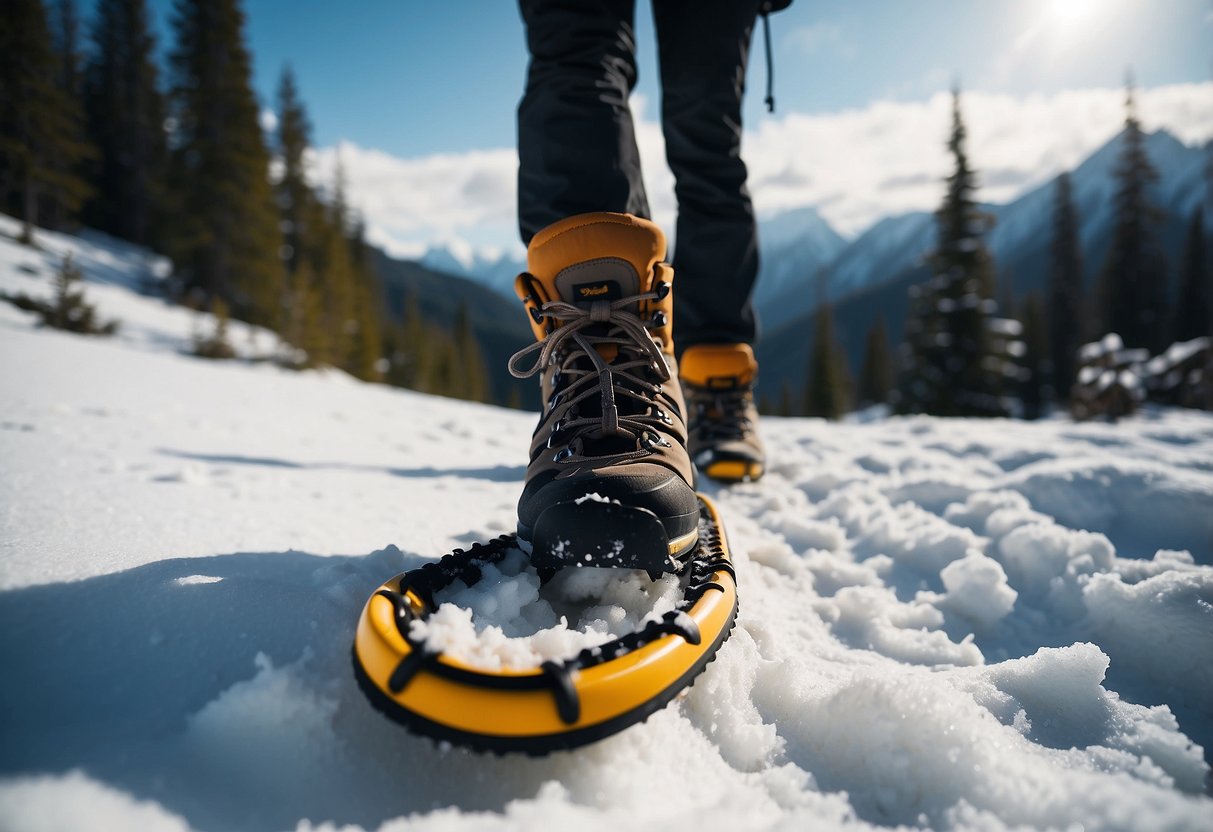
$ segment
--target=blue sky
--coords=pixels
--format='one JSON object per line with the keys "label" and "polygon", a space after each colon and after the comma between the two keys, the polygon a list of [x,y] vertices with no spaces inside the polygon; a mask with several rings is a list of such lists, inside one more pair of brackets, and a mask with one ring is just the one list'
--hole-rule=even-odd
{"label": "blue sky", "polygon": [[[945,162],[946,92],[956,79],[963,85],[975,160],[993,171],[986,199],[1005,200],[1076,163],[1120,128],[1120,87],[1130,66],[1141,89],[1146,126],[1167,127],[1191,143],[1213,137],[1213,0],[795,0],[789,10],[772,16],[778,113],[768,117],[761,107],[766,74],[758,30],[752,56],[743,151],[750,165],[752,189],[761,215],[812,204],[843,233],[854,234],[884,215],[933,206]],[[312,0],[246,0],[247,35],[255,60],[255,83],[263,104],[269,106],[283,64],[293,65],[316,131],[318,180],[330,179],[338,154],[348,173],[353,197],[368,217],[372,238],[400,254],[415,254],[436,242],[479,248],[517,249],[513,217],[514,119],[526,68],[524,32],[512,0],[358,0],[347,4]],[[636,4],[641,77],[634,102],[654,217],[668,226],[675,210],[656,115],[659,98],[650,4]],[[165,49],[172,0],[149,0]],[[920,185],[889,189],[889,181]]]}
{"label": "blue sky", "polygon": [[[966,89],[1021,94],[1117,85],[1130,64],[1143,87],[1210,79],[1213,69],[1213,4],[1208,0],[800,0],[772,19],[779,110],[815,114],[859,107],[877,99],[920,100],[960,79]],[[515,113],[527,63],[523,31],[515,3],[505,0],[404,1],[248,0],[248,37],[256,59],[256,83],[263,102],[269,104],[282,65],[293,64],[321,146],[343,139],[403,156],[512,145]],[[657,102],[655,50],[649,3],[639,2],[636,15],[641,64],[638,92]],[[765,73],[760,44],[756,42],[747,112],[748,124],[760,120]],[[172,0],[152,0],[153,13],[164,32]],[[1043,30],[1047,29],[1063,30],[1053,39]]]}

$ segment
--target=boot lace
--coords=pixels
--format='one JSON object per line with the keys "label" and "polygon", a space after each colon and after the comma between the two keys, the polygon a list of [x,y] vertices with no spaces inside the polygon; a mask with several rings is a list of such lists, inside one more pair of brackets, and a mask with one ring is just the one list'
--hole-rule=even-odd
{"label": "boot lace", "polygon": [[706,390],[687,387],[687,395],[691,399],[694,415],[691,429],[696,431],[700,439],[710,442],[744,439],[755,427],[747,414],[749,406],[752,402],[752,391],[747,385],[740,385],[735,388],[723,390]]}
{"label": "boot lace", "polygon": [[[648,331],[664,323],[655,317],[645,321],[626,307],[660,296],[654,291],[611,301],[594,301],[588,309],[562,301],[547,301],[535,314],[564,323],[543,338],[512,355],[507,368],[515,378],[530,378],[552,365],[558,366],[548,407],[551,414],[548,446],[554,446],[558,435],[570,437],[567,446],[555,456],[555,462],[567,464],[590,462],[604,466],[643,458],[659,447],[671,447],[660,431],[674,424],[670,416],[662,410],[657,398],[672,375],[663,353]],[[585,439],[603,440],[606,453],[585,454]],[[613,344],[619,352],[609,364],[596,347]],[[523,366],[526,357],[539,353],[529,366]]]}

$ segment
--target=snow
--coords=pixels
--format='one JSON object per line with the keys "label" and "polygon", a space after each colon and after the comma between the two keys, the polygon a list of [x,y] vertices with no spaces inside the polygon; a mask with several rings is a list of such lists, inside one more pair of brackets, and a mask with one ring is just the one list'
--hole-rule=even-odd
{"label": "snow", "polygon": [[499,564],[482,567],[482,580],[470,588],[461,581],[436,594],[437,609],[429,618],[411,623],[411,635],[424,641],[427,648],[484,670],[536,668],[545,661],[567,658],[586,648],[594,648],[630,632],[674,609],[684,589],[677,578],[669,574],[654,582],[636,571],[589,568],[563,571],[541,589],[539,578],[520,551],[513,550]]}
{"label": "snow", "polygon": [[[449,551],[511,530],[534,416],[359,383],[334,372],[291,373],[259,361],[213,363],[183,354],[201,317],[135,291],[154,258],[110,241],[39,234],[47,253],[17,247],[12,221],[0,217],[0,290],[47,293],[58,255],[71,248],[88,275],[87,296],[124,325],[116,339],[97,339],[39,329],[30,315],[0,304],[0,828],[7,830],[502,830],[574,827],[583,830],[953,828],[1209,829],[1213,677],[1213,416],[1199,412],[1149,408],[1115,425],[861,416],[845,423],[769,418],[762,425],[772,464],[760,483],[706,488],[722,510],[739,571],[740,611],[734,635],[688,693],[641,725],[581,750],[540,759],[482,757],[411,736],[370,708],[353,681],[348,652],[360,606],[384,579]],[[575,569],[541,591],[517,555],[497,583],[449,589],[443,613],[429,622],[482,661],[518,665],[571,651],[671,607],[677,582]],[[273,351],[270,334],[235,327],[245,357]]]}

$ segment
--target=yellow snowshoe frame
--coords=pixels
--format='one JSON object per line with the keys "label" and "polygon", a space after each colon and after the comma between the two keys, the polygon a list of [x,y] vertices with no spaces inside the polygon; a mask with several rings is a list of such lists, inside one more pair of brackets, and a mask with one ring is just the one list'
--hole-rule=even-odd
{"label": "yellow snowshoe frame", "polygon": [[731,633],[737,609],[736,581],[726,538],[714,505],[700,494],[700,541],[684,567],[689,573],[683,596],[675,610],[634,632],[560,662],[550,661],[535,669],[484,671],[441,653],[428,652],[409,633],[409,622],[434,612],[433,594],[459,579],[471,585],[480,579],[480,566],[498,561],[518,545],[513,534],[453,552],[440,560],[390,579],[371,596],[360,615],[354,646],[355,674],[364,692],[379,710],[416,733],[483,751],[540,755],[597,741],[646,719],[692,683]]}

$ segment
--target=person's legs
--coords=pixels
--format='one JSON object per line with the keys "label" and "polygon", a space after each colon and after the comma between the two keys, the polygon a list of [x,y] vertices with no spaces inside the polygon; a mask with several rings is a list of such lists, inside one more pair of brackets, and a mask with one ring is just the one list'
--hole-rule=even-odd
{"label": "person's legs", "polygon": [[634,0],[519,0],[531,58],[525,92],[518,109],[518,209],[520,233],[527,246],[538,231],[566,217],[587,212],[606,211],[649,217],[628,97],[636,82]]}
{"label": "person's legs", "polygon": [[527,268],[514,285],[528,312],[537,341],[513,356],[509,369],[518,377],[540,376],[544,406],[531,445],[524,488],[518,504],[518,535],[536,567],[547,570],[567,565],[641,568],[653,574],[677,569],[698,543],[700,513],[686,441],[685,405],[675,376],[671,326],[673,296],[664,233],[649,220],[628,98],[636,80],[633,0],[520,0],[531,58],[525,95],[519,107],[519,226],[528,248]]}
{"label": "person's legs", "polygon": [[757,367],[751,347],[756,337],[756,325],[750,299],[758,268],[757,235],[753,210],[746,184],[746,168],[741,158],[741,109],[750,40],[758,9],[758,0],[659,0],[654,6],[663,88],[662,115],[668,162],[675,176],[678,205],[674,268],[678,281],[674,319],[674,339],[679,351],[681,384],[688,405],[689,451],[700,472],[725,482],[758,479],[765,467],[765,452],[757,431],[758,415],[752,399]]}
{"label": "person's legs", "polygon": [[660,60],[663,95],[662,114],[668,164],[675,175],[679,210],[673,263],[678,282],[674,324],[677,350],[705,343],[754,343],[756,329],[750,296],[759,265],[754,214],[746,184],[746,168],[740,156],[742,96],[750,39],[757,13],[758,0],[657,0],[653,5]]}

